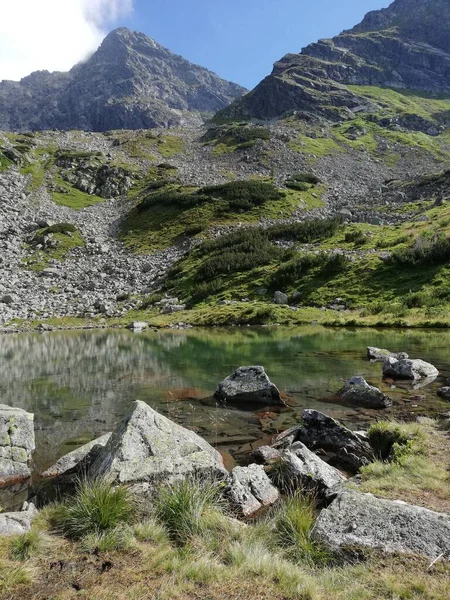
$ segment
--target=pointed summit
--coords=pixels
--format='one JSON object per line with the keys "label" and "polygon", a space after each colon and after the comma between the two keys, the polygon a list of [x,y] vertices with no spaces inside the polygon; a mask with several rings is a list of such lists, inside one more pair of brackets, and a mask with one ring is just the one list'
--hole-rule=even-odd
{"label": "pointed summit", "polygon": [[[205,68],[192,64],[180,56],[174,54],[144,34],[121,27],[107,35],[96,52],[86,61],[77,65],[67,74],[40,74],[13,85],[0,83],[0,129],[9,130],[64,129],[77,129],[99,131],[114,129],[136,129],[176,125],[190,118],[190,114],[199,112],[214,113],[230,104],[233,100],[243,95],[246,90],[238,85],[224,80]],[[33,96],[29,91],[33,81]]]}

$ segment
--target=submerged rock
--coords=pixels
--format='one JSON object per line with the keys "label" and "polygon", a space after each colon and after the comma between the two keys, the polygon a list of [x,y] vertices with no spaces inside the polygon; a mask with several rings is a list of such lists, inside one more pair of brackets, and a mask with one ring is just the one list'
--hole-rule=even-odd
{"label": "submerged rock", "polygon": [[82,446],[62,457],[51,467],[42,473],[41,477],[45,479],[50,478],[58,478],[64,476],[75,476],[81,474],[86,471],[98,455],[102,447],[104,447],[109,440],[112,434],[110,432]]}
{"label": "submerged rock", "polygon": [[218,386],[214,395],[216,399],[224,402],[228,401],[235,402],[249,402],[270,405],[285,405],[281,399],[279,390],[270,380],[262,366],[250,366],[248,367],[240,367],[233,374],[222,381]]}
{"label": "submerged rock", "polygon": [[322,449],[334,453],[333,464],[340,467],[349,472],[357,472],[361,467],[366,465],[373,460],[373,451],[369,443],[360,436],[350,430],[332,418],[317,411],[305,408],[302,415],[302,424],[288,430],[277,437],[274,444],[275,449],[288,449],[296,442],[300,441],[311,450]]}
{"label": "submerged rock", "polygon": [[410,358],[406,352],[393,353],[386,349],[382,349],[368,346],[367,349],[367,355],[368,359],[374,362],[381,362],[388,358],[394,358],[398,360]]}
{"label": "submerged rock", "polygon": [[247,467],[236,467],[231,473],[229,477],[227,490],[229,498],[233,506],[244,516],[249,516],[257,512],[262,508],[275,503],[279,497],[279,492],[272,484],[265,471],[262,465],[253,464]]}
{"label": "submerged rock", "polygon": [[326,463],[313,452],[300,442],[296,442],[287,450],[283,453],[282,458],[286,470],[286,474],[289,480],[295,488],[299,487],[303,489],[315,491],[320,496],[325,495],[328,491],[345,482],[346,478],[335,468]]}
{"label": "submerged rock", "polygon": [[21,409],[4,405],[0,405],[0,489],[26,481],[31,476],[30,465],[32,453],[35,448],[34,419],[34,415]]}
{"label": "submerged rock", "polygon": [[415,380],[427,378],[431,380],[439,375],[438,369],[429,363],[418,359],[413,360],[407,359],[398,360],[394,358],[387,358],[383,364],[383,376],[398,379]]}
{"label": "submerged rock", "polygon": [[130,483],[134,492],[145,494],[151,493],[156,485],[163,483],[170,483],[187,477],[196,475],[213,479],[224,479],[227,475],[221,456],[213,447],[195,433],[180,426],[161,415],[143,402],[138,401],[133,404],[128,415],[113,432],[107,443],[99,452],[88,472],[91,477],[106,476],[114,483]]}
{"label": "submerged rock", "polygon": [[345,490],[340,492],[334,501],[320,513],[312,533],[313,538],[329,546],[332,550],[345,552],[346,547],[360,547],[370,549],[380,549],[387,553],[395,552],[420,555],[432,560],[443,554],[445,558],[450,558],[450,515],[439,513],[403,502],[380,499],[370,494],[365,494],[351,490]]}
{"label": "submerged rock", "polygon": [[346,401],[365,407],[379,409],[388,407],[392,405],[392,400],[377,388],[368,384],[363,377],[357,376],[350,379],[341,390],[337,391],[337,396]]}
{"label": "submerged rock", "polygon": [[0,536],[10,536],[25,533],[31,529],[32,521],[37,515],[38,511],[33,504],[27,504],[24,511],[18,512],[4,513],[0,514]]}

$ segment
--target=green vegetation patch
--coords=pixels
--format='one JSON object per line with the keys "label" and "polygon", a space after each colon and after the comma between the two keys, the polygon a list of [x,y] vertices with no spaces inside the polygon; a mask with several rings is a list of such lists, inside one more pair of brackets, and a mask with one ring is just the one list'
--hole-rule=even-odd
{"label": "green vegetation patch", "polygon": [[259,140],[268,141],[271,137],[271,133],[269,129],[262,127],[240,122],[222,125],[211,129],[203,136],[202,140],[205,144],[214,146],[213,154],[217,156],[221,154],[233,152],[237,150],[242,150],[254,147]]}
{"label": "green vegetation patch", "polygon": [[77,247],[82,247],[85,243],[79,231],[72,224],[62,223],[38,230],[34,235],[28,246],[32,249],[39,245],[43,245],[45,237],[51,235],[52,239],[52,245],[43,249],[36,249],[26,261],[27,268],[36,271],[40,271],[47,267],[51,260],[63,261],[71,250]]}

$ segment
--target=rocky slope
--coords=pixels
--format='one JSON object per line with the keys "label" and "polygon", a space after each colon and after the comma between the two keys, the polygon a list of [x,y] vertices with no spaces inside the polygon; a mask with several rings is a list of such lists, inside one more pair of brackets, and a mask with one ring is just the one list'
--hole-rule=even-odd
{"label": "rocky slope", "polygon": [[220,79],[217,75],[174,54],[143,34],[120,28],[110,33],[104,40],[97,52],[85,62],[77,65],[68,73],[36,72],[18,82],[6,81],[0,82],[0,129],[15,131],[58,129],[64,130],[75,129],[98,131],[117,129],[135,129],[174,125],[193,118],[190,113],[208,112],[213,113],[227,105],[245,92],[244,88]]}
{"label": "rocky slope", "polygon": [[450,6],[443,0],[395,0],[389,8],[369,13],[358,26],[331,39],[325,39],[304,48],[300,54],[288,54],[275,64],[273,72],[250,93],[221,112],[221,117],[251,117],[267,119],[281,116],[292,111],[303,111],[335,120],[351,117],[352,113],[370,112],[373,108],[362,95],[347,86],[356,85],[384,86],[399,89],[417,90],[433,94],[449,93],[450,89]]}

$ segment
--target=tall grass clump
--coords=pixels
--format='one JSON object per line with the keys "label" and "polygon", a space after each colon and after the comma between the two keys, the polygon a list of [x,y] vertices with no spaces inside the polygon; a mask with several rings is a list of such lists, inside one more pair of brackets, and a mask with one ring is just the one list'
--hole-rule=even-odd
{"label": "tall grass clump", "polygon": [[82,480],[78,481],[75,495],[59,506],[55,512],[53,519],[55,527],[67,537],[73,539],[79,539],[89,534],[100,534],[116,528],[132,521],[135,514],[135,506],[129,490],[122,486],[113,487],[107,479],[95,479],[93,480]]}
{"label": "tall grass clump", "polygon": [[311,532],[315,523],[316,509],[314,498],[310,496],[306,496],[297,492],[285,499],[273,518],[273,533],[276,546],[282,549],[285,557],[295,562],[309,563],[313,565],[327,564],[332,559],[328,551],[319,543],[311,539]]}
{"label": "tall grass clump", "polygon": [[43,547],[43,538],[42,534],[35,530],[29,530],[31,531],[13,537],[10,542],[10,554],[12,559],[23,561],[27,560],[37,553]]}
{"label": "tall grass clump", "polygon": [[209,482],[205,482],[195,479],[186,479],[160,489],[155,501],[155,514],[158,521],[165,527],[173,541],[181,545],[185,544],[193,537],[202,533],[213,513],[220,512],[220,484]]}

